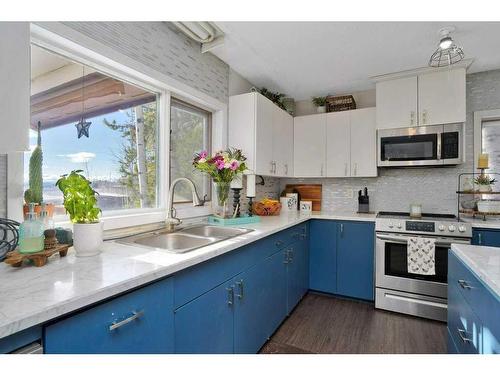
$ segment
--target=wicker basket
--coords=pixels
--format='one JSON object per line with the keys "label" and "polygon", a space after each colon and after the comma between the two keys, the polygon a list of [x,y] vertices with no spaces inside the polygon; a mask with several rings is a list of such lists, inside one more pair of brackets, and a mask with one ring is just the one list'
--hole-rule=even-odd
{"label": "wicker basket", "polygon": [[326,108],[327,112],[336,112],[356,109],[356,103],[352,95],[347,95],[345,96],[328,96],[326,99]]}
{"label": "wicker basket", "polygon": [[262,201],[254,203],[252,209],[253,213],[259,216],[276,216],[280,214],[281,208],[282,207],[280,202],[263,202]]}

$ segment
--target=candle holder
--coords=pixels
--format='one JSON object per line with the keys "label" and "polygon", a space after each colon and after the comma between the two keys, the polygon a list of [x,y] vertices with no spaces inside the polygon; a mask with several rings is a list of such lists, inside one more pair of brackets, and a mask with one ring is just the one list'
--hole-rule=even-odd
{"label": "candle holder", "polygon": [[233,217],[240,217],[240,190],[241,192],[242,188],[233,188],[230,190],[233,190]]}
{"label": "candle holder", "polygon": [[253,202],[253,197],[247,197],[248,199],[248,216],[253,216],[252,208]]}

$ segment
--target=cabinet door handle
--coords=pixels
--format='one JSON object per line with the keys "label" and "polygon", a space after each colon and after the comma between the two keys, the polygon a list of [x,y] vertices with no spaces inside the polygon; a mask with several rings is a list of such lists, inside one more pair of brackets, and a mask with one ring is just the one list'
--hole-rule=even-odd
{"label": "cabinet door handle", "polygon": [[118,322],[113,322],[109,327],[109,331],[113,331],[123,326],[128,324],[144,315],[144,311],[142,310],[140,311],[132,311],[132,315],[129,317]]}
{"label": "cabinet door handle", "polygon": [[285,258],[283,262],[284,264],[288,264],[289,262],[289,254],[288,250],[285,250],[284,254],[285,256]]}
{"label": "cabinet door handle", "polygon": [[478,233],[478,244],[481,245],[482,243],[482,233]]}
{"label": "cabinet door handle", "polygon": [[234,302],[234,287],[232,286],[226,288],[227,292],[227,304],[228,306],[232,306]]}
{"label": "cabinet door handle", "polygon": [[466,337],[467,333],[465,330],[461,329],[457,329],[458,333],[458,334],[460,338],[463,342],[468,344],[472,342],[472,340]]}
{"label": "cabinet door handle", "polygon": [[286,164],[284,165],[285,169],[285,175],[288,175],[288,164]]}
{"label": "cabinet door handle", "polygon": [[341,236],[343,236],[344,230],[344,224],[341,223],[340,226],[340,230]]}
{"label": "cabinet door handle", "polygon": [[236,294],[236,295],[239,299],[243,299],[244,295],[244,288],[243,279],[240,279],[240,281],[236,282],[237,287],[238,285],[239,290],[239,294]]}
{"label": "cabinet door handle", "polygon": [[289,251],[289,262],[292,263],[293,263],[293,259],[294,251],[292,247]]}
{"label": "cabinet door handle", "polygon": [[415,116],[415,112],[413,111],[411,111],[410,114],[410,125],[414,125]]}
{"label": "cabinet door handle", "polygon": [[422,121],[424,125],[427,123],[427,110],[424,110],[422,113]]}
{"label": "cabinet door handle", "polygon": [[323,176],[323,164],[322,162],[321,167],[320,175]]}
{"label": "cabinet door handle", "polygon": [[348,172],[348,164],[346,163],[345,162],[344,175],[347,176]]}
{"label": "cabinet door handle", "polygon": [[457,281],[460,286],[464,289],[471,290],[472,288],[465,280],[461,279],[460,279]]}
{"label": "cabinet door handle", "polygon": [[358,175],[357,174],[357,163],[354,163],[354,176]]}
{"label": "cabinet door handle", "polygon": [[273,173],[274,167],[274,162],[272,161],[270,162],[271,168],[270,169],[270,173]]}

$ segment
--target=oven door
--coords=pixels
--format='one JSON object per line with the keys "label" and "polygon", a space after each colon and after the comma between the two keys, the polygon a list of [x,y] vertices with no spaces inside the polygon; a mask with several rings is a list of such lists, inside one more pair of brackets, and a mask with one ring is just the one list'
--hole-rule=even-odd
{"label": "oven door", "polygon": [[407,241],[410,236],[406,235],[382,233],[377,233],[376,240],[376,287],[443,298],[447,299],[447,287],[448,251],[453,243],[471,244],[469,240],[439,237],[434,237],[436,246],[435,249],[435,266],[436,274],[431,276],[408,273],[407,256]]}
{"label": "oven door", "polygon": [[440,125],[438,126],[420,127],[396,129],[383,129],[378,131],[378,160],[377,165],[380,167],[403,166],[444,165],[441,159],[441,134],[444,126]]}

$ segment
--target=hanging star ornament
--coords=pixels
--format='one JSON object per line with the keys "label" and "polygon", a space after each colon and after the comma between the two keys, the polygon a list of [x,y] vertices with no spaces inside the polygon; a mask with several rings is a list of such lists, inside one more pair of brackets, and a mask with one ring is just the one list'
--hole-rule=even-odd
{"label": "hanging star ornament", "polygon": [[79,139],[83,136],[87,136],[85,137],[89,138],[89,128],[91,124],[92,123],[84,120],[86,119],[82,118],[75,126],[77,128],[77,132],[78,138]]}

